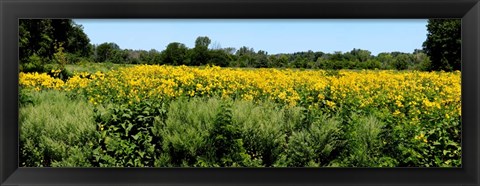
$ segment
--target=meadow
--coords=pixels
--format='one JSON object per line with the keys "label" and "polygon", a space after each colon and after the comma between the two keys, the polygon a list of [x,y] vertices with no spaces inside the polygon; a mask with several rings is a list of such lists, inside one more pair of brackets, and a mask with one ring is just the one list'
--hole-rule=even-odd
{"label": "meadow", "polygon": [[215,66],[196,67],[157,65],[123,65],[86,63],[81,65],[67,65],[72,77],[61,79],[59,70],[53,70],[49,73],[19,73],[20,98],[19,126],[20,130],[20,166],[27,167],[461,167],[461,75],[460,71],[448,72],[432,72],[384,70],[310,70],[279,68],[227,68]]}

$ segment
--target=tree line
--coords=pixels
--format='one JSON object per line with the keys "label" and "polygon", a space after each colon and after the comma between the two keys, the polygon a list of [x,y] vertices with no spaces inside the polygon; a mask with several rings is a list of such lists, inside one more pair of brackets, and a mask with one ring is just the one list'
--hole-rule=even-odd
{"label": "tree line", "polygon": [[187,48],[184,44],[176,42],[168,44],[165,50],[161,51],[153,50],[148,51],[142,50],[121,49],[116,43],[104,43],[94,47],[94,54],[91,60],[98,62],[107,62],[125,64],[148,64],[171,65],[184,65],[191,66],[214,65],[224,67],[268,68],[296,68],[319,69],[391,69],[404,70],[408,69],[423,70],[427,70],[430,63],[428,56],[421,50],[416,50],[412,53],[392,52],[381,53],[375,56],[369,50],[356,49],[346,52],[325,53],[320,51],[305,51],[286,54],[269,54],[265,51],[261,50],[256,51],[252,48],[244,46],[237,50],[233,48],[224,48],[208,49],[210,38],[203,36],[197,38],[196,44],[194,48]]}
{"label": "tree line", "polygon": [[45,71],[44,64],[74,64],[84,61],[101,63],[138,64],[181,65],[193,66],[212,65],[224,67],[269,68],[295,68],[318,69],[370,69],[423,70],[427,71],[440,70],[450,71],[455,70],[460,70],[461,48],[460,19],[432,19],[428,20],[427,28],[428,36],[421,49],[415,49],[412,53],[394,52],[384,52],[373,56],[369,50],[356,49],[346,52],[325,53],[320,51],[303,51],[286,54],[270,54],[263,50],[256,51],[252,48],[245,46],[236,49],[231,47],[223,48],[216,46],[211,47],[211,39],[207,36],[200,36],[196,38],[194,48],[188,48],[184,43],[174,42],[167,45],[165,50],[159,51],[153,49],[148,51],[142,50],[123,49],[115,43],[108,42],[97,45],[91,44],[89,38],[83,31],[83,26],[75,24],[71,19],[21,19],[19,27],[20,71]]}

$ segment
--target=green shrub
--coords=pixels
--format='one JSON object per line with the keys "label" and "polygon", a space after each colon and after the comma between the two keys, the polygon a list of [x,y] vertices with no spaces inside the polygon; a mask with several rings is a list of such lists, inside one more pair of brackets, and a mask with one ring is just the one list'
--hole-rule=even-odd
{"label": "green shrub", "polygon": [[427,167],[460,167],[462,158],[461,153],[461,118],[447,118],[439,116],[438,119],[432,121],[424,124],[417,128],[416,133],[417,135],[410,142],[415,145],[410,149],[411,153],[416,156],[410,159],[414,159],[413,163]]}
{"label": "green shrub", "polygon": [[45,72],[44,66],[44,62],[45,63],[43,59],[37,55],[34,54],[28,58],[28,61],[23,62],[23,61],[20,63],[19,68],[20,72]]}
{"label": "green shrub", "polygon": [[63,68],[57,64],[46,64],[44,67],[44,72],[45,72],[50,76],[56,78],[63,79],[61,80],[65,81],[74,75],[73,74],[73,73],[68,70],[69,69]]}
{"label": "green shrub", "polygon": [[112,108],[108,108],[106,113],[96,109],[95,118],[97,125],[97,131],[96,135],[98,140],[95,144],[96,147],[93,151],[94,160],[93,161],[94,165],[102,167],[136,167],[153,166],[157,155],[160,144],[160,139],[153,134],[156,132],[153,124],[155,120],[163,120],[166,116],[166,105],[162,102],[154,102],[144,101],[134,105],[117,105]]}
{"label": "green shrub", "polygon": [[19,97],[18,102],[19,100],[19,106],[21,107],[25,106],[29,104],[33,104],[34,100],[33,100],[34,98],[33,97],[34,91],[30,89],[26,89],[21,87],[19,89]]}
{"label": "green shrub", "polygon": [[[383,145],[384,141],[383,142],[380,136],[385,124],[377,119],[376,117],[370,115],[368,116],[363,116],[354,114],[350,117],[352,118],[349,122],[348,126],[347,139],[347,150],[345,156],[344,162],[346,166],[363,167],[373,167],[386,166],[390,164],[396,164],[391,158],[382,154]],[[391,162],[387,162],[387,160],[392,160]]]}
{"label": "green shrub", "polygon": [[232,108],[233,118],[234,125],[240,127],[244,147],[249,155],[263,166],[270,167],[278,160],[280,154],[283,152],[286,145],[286,131],[291,131],[292,129],[287,128],[284,115],[282,109],[274,107],[277,106],[270,102],[264,102],[257,104],[250,101],[237,101]]}
{"label": "green shrub", "polygon": [[221,105],[218,113],[215,120],[213,129],[210,133],[207,140],[210,147],[209,158],[215,166],[225,167],[236,166],[248,166],[250,163],[250,157],[243,146],[243,142],[240,131],[237,126],[233,125],[232,118],[231,103],[228,102]]}
{"label": "green shrub", "polygon": [[167,119],[164,121],[155,121],[155,125],[156,131],[155,135],[162,138],[162,154],[156,161],[155,166],[168,167],[177,167],[182,166],[186,167],[197,166],[209,166],[205,164],[200,163],[208,160],[200,160],[206,158],[205,156],[208,150],[207,147],[207,140],[209,133],[214,127],[213,123],[214,123],[219,107],[221,103],[219,99],[210,99],[192,98],[190,99],[184,98],[183,98],[170,102],[167,114]]}
{"label": "green shrub", "polygon": [[228,104],[237,104],[216,98],[203,99],[201,98],[184,98],[170,102],[166,122],[156,122],[157,133],[163,140],[163,153],[159,158],[155,166],[180,167],[214,167],[237,166],[259,166],[258,161],[251,160],[249,155],[245,152],[240,130],[233,121],[233,115]]}
{"label": "green shrub", "polygon": [[340,126],[342,123],[340,119],[335,117],[329,118],[325,115],[318,115],[308,127],[298,131],[294,131],[288,139],[288,142],[286,150],[282,160],[278,161],[276,166],[299,167],[312,166],[316,167],[321,166],[328,166],[339,154],[345,144]]}

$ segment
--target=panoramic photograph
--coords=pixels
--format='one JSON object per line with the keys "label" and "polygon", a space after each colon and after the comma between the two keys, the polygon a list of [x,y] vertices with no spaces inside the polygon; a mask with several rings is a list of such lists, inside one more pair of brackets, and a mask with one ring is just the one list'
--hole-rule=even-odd
{"label": "panoramic photograph", "polygon": [[394,167],[462,167],[461,123],[461,19],[19,19],[19,99],[19,167],[26,167],[253,167],[257,168],[274,167],[361,167],[365,168]]}

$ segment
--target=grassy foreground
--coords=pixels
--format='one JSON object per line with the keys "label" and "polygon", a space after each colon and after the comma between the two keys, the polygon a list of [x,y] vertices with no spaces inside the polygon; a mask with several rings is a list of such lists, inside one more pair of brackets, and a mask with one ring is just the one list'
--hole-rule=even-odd
{"label": "grassy foreground", "polygon": [[[372,117],[360,117],[348,123],[352,128],[341,127],[342,121],[338,116],[329,116],[320,112],[309,112],[300,107],[282,108],[271,102],[254,103],[250,101],[240,100],[235,101],[216,98],[198,98],[173,100],[168,106],[160,108],[166,109],[163,119],[162,114],[143,117],[154,117],[150,130],[143,131],[151,134],[152,139],[148,140],[154,148],[147,158],[148,148],[133,148],[132,156],[128,156],[127,149],[117,142],[135,143],[134,137],[126,136],[106,135],[103,141],[97,137],[104,131],[119,131],[111,129],[118,123],[122,125],[135,120],[124,114],[133,111],[133,115],[139,116],[138,112],[145,113],[146,108],[157,109],[152,107],[134,108],[138,106],[114,107],[110,104],[109,108],[98,107],[96,117],[92,104],[76,99],[71,99],[64,93],[52,90],[48,91],[26,93],[33,100],[20,109],[22,166],[87,167],[96,166],[147,166],[166,167],[189,166],[211,167],[216,166],[251,166],[255,167],[272,166],[286,167],[297,166],[379,166],[394,165],[395,161],[390,162],[371,148],[381,148],[380,134],[383,124]],[[98,147],[105,145],[104,151],[97,151]],[[146,153],[144,158],[141,158],[142,151]],[[119,147],[114,149],[109,148],[110,145]],[[100,120],[100,127],[94,119]],[[116,124],[113,120],[117,117]],[[306,118],[307,114],[312,116]]]}
{"label": "grassy foreground", "polygon": [[20,149],[20,166],[101,167],[279,167],[461,167],[461,145],[460,74],[440,72],[350,71],[309,71],[266,69],[223,69],[216,67],[197,68],[142,65],[93,73],[79,73],[65,81],[43,74],[20,74]]}

